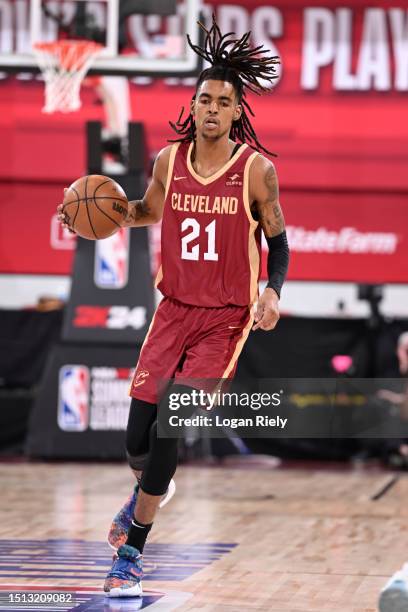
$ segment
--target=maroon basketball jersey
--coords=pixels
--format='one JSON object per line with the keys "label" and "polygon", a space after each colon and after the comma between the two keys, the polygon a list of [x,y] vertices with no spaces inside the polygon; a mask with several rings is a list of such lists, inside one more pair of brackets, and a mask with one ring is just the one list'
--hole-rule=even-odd
{"label": "maroon basketball jersey", "polygon": [[186,304],[209,307],[221,307],[229,304],[243,306],[250,305],[257,299],[260,268],[261,236],[259,223],[252,218],[250,209],[248,183],[250,165],[258,153],[243,144],[226,164],[212,176],[204,179],[195,172],[191,162],[192,143],[176,143],[171,150],[162,223],[161,246],[162,265],[157,276],[156,285],[163,294]]}

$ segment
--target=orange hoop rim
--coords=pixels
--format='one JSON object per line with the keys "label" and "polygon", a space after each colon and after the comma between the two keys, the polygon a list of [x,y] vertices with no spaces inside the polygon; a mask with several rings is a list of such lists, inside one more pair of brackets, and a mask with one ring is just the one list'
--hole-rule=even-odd
{"label": "orange hoop rim", "polygon": [[81,60],[85,60],[91,55],[97,54],[103,47],[103,45],[86,39],[61,39],[63,40],[49,41],[40,41],[34,44],[34,47],[37,52],[55,56],[63,69],[71,69],[78,66],[81,62]]}
{"label": "orange hoop rim", "polygon": [[85,39],[60,39],[62,40],[50,41],[39,41],[34,43],[34,47],[38,50],[43,51],[48,51],[52,52],[57,51],[61,49],[68,49],[75,48],[78,50],[97,50],[102,49],[103,45],[94,41],[89,40]]}

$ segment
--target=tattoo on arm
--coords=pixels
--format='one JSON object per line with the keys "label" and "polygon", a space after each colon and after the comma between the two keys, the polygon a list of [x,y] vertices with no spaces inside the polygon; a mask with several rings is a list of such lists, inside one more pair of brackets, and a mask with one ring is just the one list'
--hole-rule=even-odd
{"label": "tattoo on arm", "polygon": [[258,208],[261,224],[267,237],[272,237],[278,235],[284,231],[285,226],[282,211],[279,202],[279,193],[276,173],[274,168],[270,167],[264,176],[264,182],[267,192],[267,196],[263,202],[258,203]]}
{"label": "tattoo on arm", "polygon": [[150,209],[145,200],[135,200],[129,202],[128,213],[124,223],[125,226],[130,226],[134,225],[138,221],[150,215]]}

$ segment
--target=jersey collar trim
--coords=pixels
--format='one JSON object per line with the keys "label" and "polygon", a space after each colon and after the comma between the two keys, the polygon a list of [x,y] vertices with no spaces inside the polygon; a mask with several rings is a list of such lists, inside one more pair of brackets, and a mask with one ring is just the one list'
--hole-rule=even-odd
{"label": "jersey collar trim", "polygon": [[228,171],[246,149],[248,145],[244,143],[227,163],[223,166],[214,174],[208,177],[203,177],[196,173],[192,165],[191,160],[191,154],[193,146],[193,142],[191,142],[188,149],[187,154],[187,166],[190,173],[198,182],[204,185],[207,185],[215,181]]}

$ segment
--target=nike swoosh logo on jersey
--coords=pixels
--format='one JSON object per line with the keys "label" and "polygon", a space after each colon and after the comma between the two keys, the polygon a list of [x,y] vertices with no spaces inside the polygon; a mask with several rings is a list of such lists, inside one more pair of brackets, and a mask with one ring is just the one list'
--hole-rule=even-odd
{"label": "nike swoosh logo on jersey", "polygon": [[188,178],[185,176],[177,176],[179,177],[174,176],[174,180],[176,181],[184,179]]}

